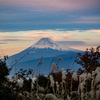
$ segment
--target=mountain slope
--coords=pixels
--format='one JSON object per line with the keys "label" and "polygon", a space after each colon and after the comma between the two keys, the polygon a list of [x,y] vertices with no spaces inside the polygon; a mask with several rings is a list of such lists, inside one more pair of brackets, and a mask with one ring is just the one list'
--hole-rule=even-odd
{"label": "mountain slope", "polygon": [[[48,75],[51,70],[51,67],[52,63],[56,63],[60,71],[63,67],[66,71],[67,67],[69,69],[71,69],[71,71],[76,71],[80,68],[82,68],[80,65],[75,62],[74,62],[76,55],[76,53],[72,52],[67,53],[69,54],[65,54],[59,55],[55,57],[47,57],[43,58],[42,64],[39,66],[40,74]],[[40,60],[40,57],[39,59],[29,60],[30,61],[21,62],[17,63],[16,66],[14,66],[12,73],[11,71],[12,76],[15,72],[15,67],[16,67],[17,71],[16,69],[17,72],[20,68],[27,69],[32,69],[36,72],[34,73],[37,73],[37,70],[38,64]],[[62,60],[64,61],[60,61],[58,62],[59,57],[60,58],[64,59]]]}

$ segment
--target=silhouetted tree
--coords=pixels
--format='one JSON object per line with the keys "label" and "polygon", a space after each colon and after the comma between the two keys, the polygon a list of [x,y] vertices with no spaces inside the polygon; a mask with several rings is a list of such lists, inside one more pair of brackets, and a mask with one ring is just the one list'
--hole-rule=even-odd
{"label": "silhouetted tree", "polygon": [[16,100],[15,95],[11,89],[10,88],[6,86],[7,80],[6,76],[7,77],[8,74],[9,76],[9,70],[6,65],[6,61],[8,57],[9,56],[6,57],[5,55],[4,60],[4,62],[1,58],[0,61],[0,100]]}
{"label": "silhouetted tree", "polygon": [[83,72],[80,68],[78,71],[78,75],[80,72],[80,74],[84,72],[91,72],[95,70],[99,65],[100,68],[100,46],[98,46],[95,50],[93,47],[89,49],[88,48],[86,52],[85,53],[85,54],[78,53],[76,58],[75,61],[76,62],[81,65],[82,65],[84,69]]}

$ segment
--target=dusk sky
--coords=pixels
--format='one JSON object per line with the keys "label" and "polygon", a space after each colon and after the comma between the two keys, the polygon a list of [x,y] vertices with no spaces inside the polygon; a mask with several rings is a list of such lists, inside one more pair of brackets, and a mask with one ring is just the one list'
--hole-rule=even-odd
{"label": "dusk sky", "polygon": [[100,0],[0,0],[0,56],[2,56],[2,54],[9,55],[9,56],[19,52],[32,45],[41,38],[44,37],[48,37],[54,40],[55,41],[66,41],[66,45],[73,48],[81,50],[85,50],[88,47],[95,47],[99,45],[100,45]]}

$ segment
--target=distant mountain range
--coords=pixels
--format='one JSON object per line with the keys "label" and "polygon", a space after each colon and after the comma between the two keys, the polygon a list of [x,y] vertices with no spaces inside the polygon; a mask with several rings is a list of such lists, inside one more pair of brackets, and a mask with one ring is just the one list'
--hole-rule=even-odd
{"label": "distant mountain range", "polygon": [[[43,57],[43,61],[41,65],[39,66],[40,70],[40,73],[46,75],[49,73],[51,66],[52,63],[55,62],[59,68],[59,69],[63,68],[65,69],[69,68],[73,70],[74,71],[76,71],[80,66],[81,68],[81,66],[74,62],[75,57],[78,52],[82,52],[82,51],[74,49],[71,48],[60,44],[60,43],[54,41],[49,38],[43,38],[41,39],[31,46],[23,51],[19,53],[9,57],[8,61],[7,62],[7,66],[9,67],[13,66],[13,69],[11,73],[13,75],[15,72],[15,66],[17,71],[21,68],[26,69],[34,69],[36,73],[37,66],[41,58],[42,57]],[[58,59],[61,58],[63,59],[63,61],[58,63]],[[16,63],[17,62],[19,63]]]}

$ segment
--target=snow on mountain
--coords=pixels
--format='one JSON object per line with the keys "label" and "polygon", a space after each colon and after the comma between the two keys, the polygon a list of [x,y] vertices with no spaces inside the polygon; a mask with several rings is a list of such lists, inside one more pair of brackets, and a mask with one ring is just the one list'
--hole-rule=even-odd
{"label": "snow on mountain", "polygon": [[40,40],[35,43],[35,44],[30,47],[33,48],[49,48],[59,50],[70,50],[72,51],[75,50],[66,46],[64,46],[54,41],[49,38],[41,38]]}

